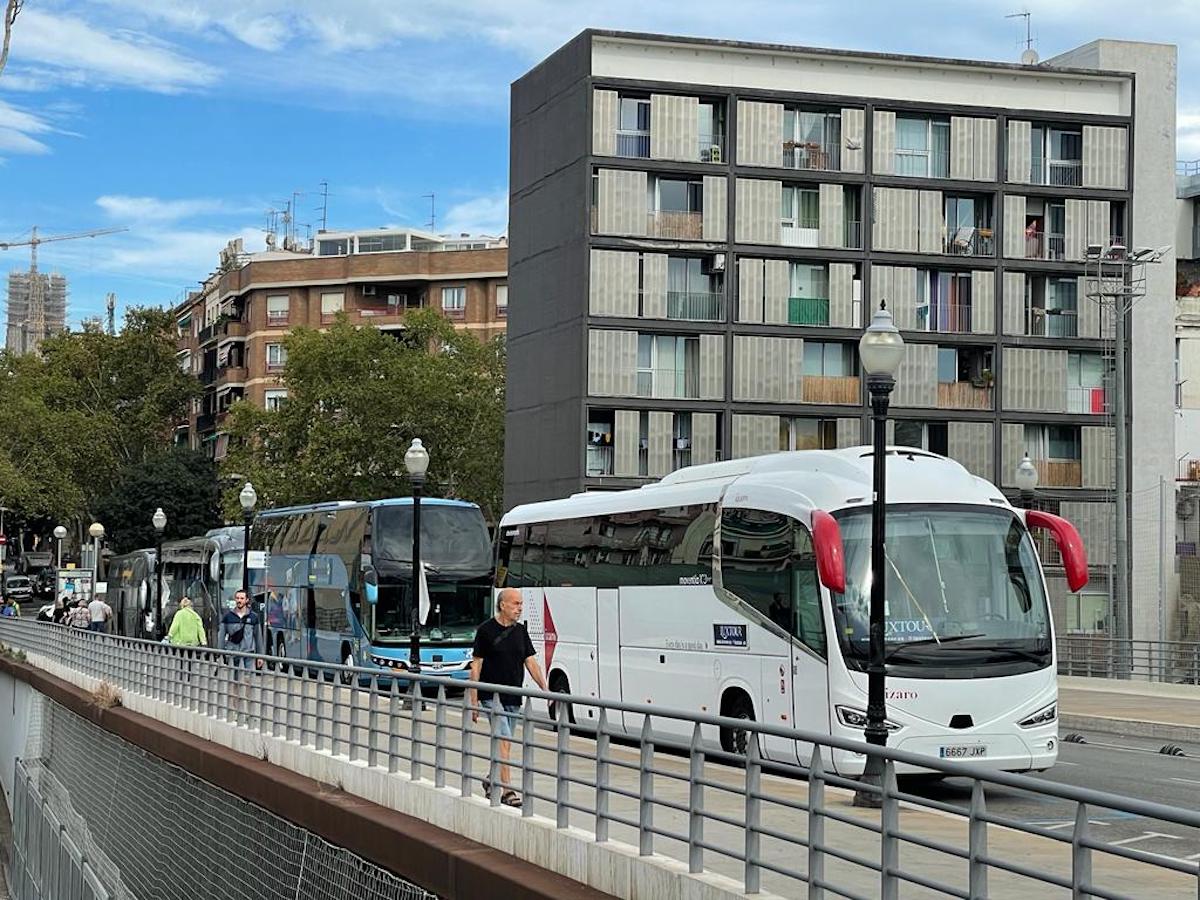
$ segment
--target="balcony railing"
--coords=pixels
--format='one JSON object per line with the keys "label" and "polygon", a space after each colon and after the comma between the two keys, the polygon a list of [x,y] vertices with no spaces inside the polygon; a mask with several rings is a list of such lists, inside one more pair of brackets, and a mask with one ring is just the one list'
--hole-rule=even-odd
{"label": "balcony railing", "polygon": [[248,371],[246,367],[241,365],[227,366],[219,370],[218,383],[222,384],[239,383],[244,383],[248,376]]}
{"label": "balcony railing", "polygon": [[1177,480],[1183,481],[1200,482],[1200,458],[1185,457],[1178,461],[1177,476]]}
{"label": "balcony railing", "polygon": [[1064,234],[1045,232],[1032,232],[1027,230],[1025,240],[1025,257],[1031,259],[1061,260],[1065,259],[1065,238]]}
{"label": "balcony railing", "polygon": [[782,145],[783,155],[783,167],[788,168],[819,171],[840,171],[840,143],[833,142],[784,141]]}
{"label": "balcony railing", "polygon": [[814,248],[818,246],[819,238],[819,223],[814,219],[797,223],[785,222],[781,223],[781,242],[784,246],[805,247]]}
{"label": "balcony railing", "polygon": [[680,440],[676,439],[674,448],[672,452],[672,470],[676,470],[690,466],[692,463],[692,451],[690,446],[684,447],[679,446]]}
{"label": "balcony railing", "polygon": [[587,448],[586,461],[586,475],[590,477],[611,476],[614,472],[614,452],[612,446],[595,445],[589,444]]}
{"label": "balcony railing", "polygon": [[855,405],[861,403],[859,380],[858,376],[803,376],[803,402]]}
{"label": "balcony railing", "polygon": [[649,131],[618,130],[616,136],[616,155],[620,157],[639,158],[650,158],[650,135]]}
{"label": "balcony railing", "polygon": [[918,330],[948,333],[970,333],[972,329],[972,308],[970,304],[954,303],[936,303],[932,305],[926,304],[917,307]]}
{"label": "balcony railing", "polygon": [[648,398],[673,399],[699,399],[699,385],[698,372],[672,368],[638,369],[636,381],[637,396]]}
{"label": "balcony railing", "polygon": [[1108,411],[1107,390],[1102,387],[1068,387],[1067,392],[1067,412],[1078,414],[1105,415]]}
{"label": "balcony railing", "polygon": [[1032,460],[1038,471],[1039,479],[1039,485],[1050,487],[1081,487],[1081,462],[1076,460],[1057,460],[1035,459]]}
{"label": "balcony railing", "polygon": [[1034,158],[1031,163],[1031,181],[1035,184],[1043,184],[1053,186],[1081,186],[1082,160],[1065,160]]}
{"label": "balcony railing", "polygon": [[268,312],[266,319],[266,324],[270,327],[274,327],[287,326],[289,319],[289,313],[285,311],[281,313],[274,313]]}
{"label": "balcony railing", "polygon": [[992,409],[992,388],[988,386],[980,386],[970,381],[962,382],[938,383],[938,408],[945,408],[987,410]]}
{"label": "balcony railing", "polygon": [[677,320],[716,322],[723,321],[723,294],[696,292],[667,291],[667,318]]}
{"label": "balcony railing", "polygon": [[825,298],[813,298],[791,297],[788,301],[788,324],[797,325],[828,326],[830,321],[829,310],[829,300]]}
{"label": "balcony railing", "polygon": [[943,252],[950,255],[971,256],[995,256],[995,250],[993,233],[991,228],[970,227],[961,227],[945,230],[943,242],[944,248]]}
{"label": "balcony railing", "polygon": [[713,135],[701,135],[698,142],[698,161],[718,164],[726,161],[724,150],[725,142],[723,133]]}
{"label": "balcony railing", "polygon": [[681,240],[700,240],[703,236],[703,217],[701,212],[656,211],[648,213],[647,236]]}
{"label": "balcony railing", "polygon": [[894,170],[896,175],[920,177],[949,178],[949,150],[908,150],[898,149],[895,153],[895,161]]}
{"label": "balcony railing", "polygon": [[1077,337],[1077,314],[1075,310],[1053,309],[1045,309],[1038,307],[1028,307],[1026,311],[1026,334],[1031,336],[1048,337]]}

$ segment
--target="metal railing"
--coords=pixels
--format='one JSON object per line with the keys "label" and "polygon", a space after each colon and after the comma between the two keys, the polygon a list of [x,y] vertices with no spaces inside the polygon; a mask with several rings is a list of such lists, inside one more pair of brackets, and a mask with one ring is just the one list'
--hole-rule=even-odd
{"label": "metal railing", "polygon": [[820,237],[818,220],[801,220],[795,223],[781,222],[781,244],[785,246],[805,247],[814,248],[818,246]]}
{"label": "metal railing", "polygon": [[1105,387],[1067,387],[1067,412],[1077,414],[1103,415],[1109,413],[1109,409],[1107,393]]}
{"label": "metal railing", "polygon": [[667,318],[677,320],[701,321],[714,322],[723,321],[723,294],[686,291],[667,291]]}
{"label": "metal railing", "polygon": [[788,297],[788,324],[797,325],[828,326],[830,322],[830,303],[828,298],[804,297]]}
{"label": "metal railing", "polygon": [[1061,260],[1065,259],[1065,234],[1027,230],[1025,236],[1025,257],[1032,259]]}
{"label": "metal railing", "polygon": [[1031,160],[1031,180],[1033,184],[1056,186],[1081,186],[1082,160],[1071,160],[1049,159],[1036,157]]}
{"label": "metal railing", "polygon": [[699,399],[699,374],[697,370],[686,368],[657,367],[646,369],[639,369],[636,374],[636,389],[638,397],[672,399]]}
{"label": "metal railing", "polygon": [[[1199,812],[906,752],[759,721],[505,686],[524,703],[514,714],[513,762],[523,801],[519,812],[500,808],[501,722],[493,716],[490,733],[472,724],[479,708],[448,696],[445,678],[406,675],[407,687],[380,670],[182,648],[22,620],[0,620],[0,641],[27,654],[29,662],[86,688],[105,681],[120,693],[123,705],[180,724],[180,711],[292,746],[291,753],[337,757],[375,777],[395,777],[434,793],[447,806],[474,795],[486,778],[491,809],[487,834],[539,815],[552,820],[563,837],[642,859],[676,857],[693,874],[727,878],[747,894],[769,891],[785,896],[899,897],[902,890],[956,898],[1045,896],[1051,887],[1074,892],[1074,896],[1197,896],[1200,868],[1193,860],[1144,851],[1124,841],[1107,842],[1091,825],[1099,818],[1137,816],[1158,833],[1200,829]],[[1035,804],[1057,799],[1071,804],[1063,825],[1038,824],[988,809],[987,792],[996,788]],[[897,768],[968,779],[971,799],[967,807],[911,793],[897,781]],[[874,785],[837,774],[838,763],[880,757],[881,783]],[[809,765],[764,760],[763,747],[792,741]],[[717,749],[713,738],[723,731],[744,735],[745,756]],[[847,790],[878,798],[880,812],[850,809]],[[233,742],[236,737],[196,722],[212,740]],[[456,819],[468,830],[485,812],[481,798],[472,817]],[[432,819],[441,807],[421,801]],[[390,802],[404,804],[403,790]]]}
{"label": "metal railing", "polygon": [[1188,177],[1200,175],[1200,160],[1178,160],[1176,163],[1176,175],[1181,176]]}
{"label": "metal railing", "polygon": [[1060,674],[1074,676],[1149,680],[1183,684],[1200,685],[1200,641],[1162,641],[1121,639],[1102,634],[1070,633],[1059,635],[1057,641],[1058,669]]}
{"label": "metal railing", "polygon": [[803,170],[820,171],[840,171],[840,142],[794,141],[782,142],[783,167]]}
{"label": "metal railing", "polygon": [[650,144],[651,140],[649,131],[618,130],[616,134],[616,156],[634,158],[650,158]]}
{"label": "metal railing", "polygon": [[588,444],[586,454],[586,475],[590,477],[611,476],[614,472],[614,448],[610,446]]}
{"label": "metal railing", "polygon": [[995,256],[994,236],[990,228],[969,227],[947,228],[943,235],[943,252],[950,255],[975,256]]}
{"label": "metal railing", "polygon": [[917,307],[918,330],[949,333],[970,333],[972,329],[972,306],[968,303],[938,302],[933,304],[923,304]]}
{"label": "metal railing", "polygon": [[950,150],[933,149],[929,150],[914,150],[898,149],[895,151],[894,174],[904,176],[945,178],[950,177]]}
{"label": "metal railing", "polygon": [[698,161],[718,164],[726,161],[724,151],[725,141],[724,134],[700,135],[698,142]]}
{"label": "metal railing", "polygon": [[1076,310],[1054,309],[1046,309],[1029,305],[1026,309],[1026,334],[1032,336],[1063,337],[1077,337],[1077,314]]}

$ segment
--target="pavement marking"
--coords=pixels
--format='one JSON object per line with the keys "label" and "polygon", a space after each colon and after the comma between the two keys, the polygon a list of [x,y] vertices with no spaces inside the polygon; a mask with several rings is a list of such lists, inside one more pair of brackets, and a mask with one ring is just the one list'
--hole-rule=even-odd
{"label": "pavement marking", "polygon": [[[1073,827],[1075,824],[1074,820],[1047,825],[1040,825],[1040,823],[1030,822],[1025,824],[1038,825],[1046,830],[1053,830],[1070,827]],[[1088,825],[1102,825],[1106,826],[1112,823],[1098,820],[1088,819]]]}
{"label": "pavement marking", "polygon": [[1144,832],[1142,835],[1121,840],[1109,842],[1110,846],[1120,846],[1155,838],[1164,838],[1177,840],[1184,839],[1180,836],[1154,832]]}
{"label": "pavement marking", "polygon": [[1178,782],[1186,783],[1196,785],[1200,785],[1200,780],[1188,779],[1187,778],[1171,777],[1170,780]]}

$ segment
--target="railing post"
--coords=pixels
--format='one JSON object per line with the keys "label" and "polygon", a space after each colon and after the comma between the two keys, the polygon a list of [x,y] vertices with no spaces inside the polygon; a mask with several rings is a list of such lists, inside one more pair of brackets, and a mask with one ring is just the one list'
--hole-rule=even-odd
{"label": "railing post", "polygon": [[1075,823],[1072,833],[1072,897],[1076,900],[1083,900],[1090,895],[1090,888],[1092,880],[1092,860],[1091,849],[1084,843],[1088,835],[1088,812],[1086,804],[1080,803],[1077,807]]}
{"label": "railing post", "polygon": [[421,778],[421,713],[423,709],[423,689],[420,681],[413,679],[411,683],[410,774],[410,779],[415,782]]}
{"label": "railing post", "polygon": [[824,890],[822,884],[824,880],[824,828],[825,820],[824,813],[825,779],[820,746],[814,745],[810,764],[808,798],[808,826],[807,830],[808,852],[808,900],[824,900]]}
{"label": "railing post", "polygon": [[[435,743],[434,764],[435,770],[434,783],[437,788],[445,788],[446,762],[446,693],[444,684],[439,683],[436,697],[435,720]],[[464,710],[464,717],[468,713]]]}
{"label": "railing post", "polygon": [[488,780],[490,787],[488,794],[489,800],[492,807],[498,807],[504,790],[511,786],[500,784],[500,735],[499,731],[503,707],[497,695],[493,713],[489,717],[490,731],[489,754],[489,769]]}
{"label": "railing post", "polygon": [[608,761],[610,742],[607,720],[607,710],[600,706],[597,725],[595,778],[596,784],[595,807],[595,836],[598,843],[607,842],[609,833],[609,809],[610,793],[609,788],[610,766]]}
{"label": "railing post", "polygon": [[972,786],[972,793],[968,815],[968,834],[969,894],[972,900],[985,900],[988,896],[988,878],[989,868],[985,859],[988,849],[987,823],[983,818],[985,811],[985,796],[982,782],[975,780]]}
{"label": "railing post", "polygon": [[745,800],[744,891],[748,894],[760,893],[761,871],[759,864],[761,837],[759,830],[761,823],[761,753],[758,733],[750,730],[747,734],[747,756],[745,766]]}
{"label": "railing post", "polygon": [[378,761],[379,705],[378,701],[379,687],[379,680],[378,675],[372,675],[369,685],[367,742],[368,746],[367,762],[369,767],[376,768]]}
{"label": "railing post", "polygon": [[564,703],[555,703],[557,724],[556,759],[556,826],[561,829],[569,827],[570,811],[569,807],[570,797],[570,764],[569,741],[570,737],[568,704]]}
{"label": "railing post", "polygon": [[[464,702],[462,715],[460,719],[461,730],[460,735],[460,796],[467,797],[470,793],[471,774],[473,770],[472,751],[472,730],[470,726],[473,717],[476,711],[468,702]],[[471,693],[468,689],[467,696]]]}
{"label": "railing post", "polygon": [[654,759],[654,744],[650,718],[649,714],[645,715],[640,737],[639,818],[639,852],[643,857],[653,854],[654,836],[653,832],[654,792],[654,778],[652,770]]}
{"label": "railing post", "polygon": [[689,786],[689,873],[696,874],[703,872],[704,850],[702,844],[704,836],[704,787],[703,782],[705,767],[701,739],[701,729],[699,723],[695,723],[690,747]]}
{"label": "railing post", "polygon": [[522,799],[521,814],[523,818],[532,816],[534,801],[533,793],[534,783],[534,756],[532,708],[532,697],[526,696],[522,707],[521,768],[521,791]]}
{"label": "railing post", "polygon": [[898,875],[900,868],[900,839],[896,836],[899,829],[899,802],[896,796],[897,788],[894,763],[889,759],[885,759],[881,790],[882,805],[880,822],[881,828],[880,900],[898,900],[900,882]]}
{"label": "railing post", "polygon": [[398,772],[399,762],[399,745],[398,722],[400,706],[400,691],[397,679],[393,677],[391,680],[389,710],[388,770],[389,774],[394,774]]}

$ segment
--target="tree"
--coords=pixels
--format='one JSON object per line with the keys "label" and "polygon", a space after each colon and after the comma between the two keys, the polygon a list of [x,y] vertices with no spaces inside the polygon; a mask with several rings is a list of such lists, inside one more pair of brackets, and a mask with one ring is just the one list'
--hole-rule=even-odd
{"label": "tree", "polygon": [[8,57],[10,48],[12,31],[18,16],[24,5],[24,0],[6,0],[4,12],[4,24],[3,40],[0,46],[0,74],[4,70]]}
{"label": "tree", "polygon": [[200,534],[220,524],[219,497],[215,464],[201,452],[182,447],[175,447],[157,453],[126,467],[120,474],[111,492],[96,503],[95,516],[106,526],[106,538],[116,553],[125,553],[138,548],[155,546],[156,536],[151,519],[156,508],[162,507],[167,517],[164,539],[168,540]]}
{"label": "tree", "polygon": [[[432,492],[476,501],[490,519],[501,513],[505,359],[502,339],[483,343],[470,334],[458,331],[438,313],[426,310],[409,314],[400,339],[371,327],[355,327],[342,315],[325,333],[299,328],[286,339],[287,363],[283,375],[289,398],[278,411],[266,412],[247,403],[235,404],[230,417],[231,450],[223,470],[245,476],[254,483],[264,505],[275,506],[335,499],[367,499],[409,494],[403,459],[412,437],[420,437],[432,453],[427,485]],[[225,504],[227,513],[236,514],[238,485],[230,489]]]}

